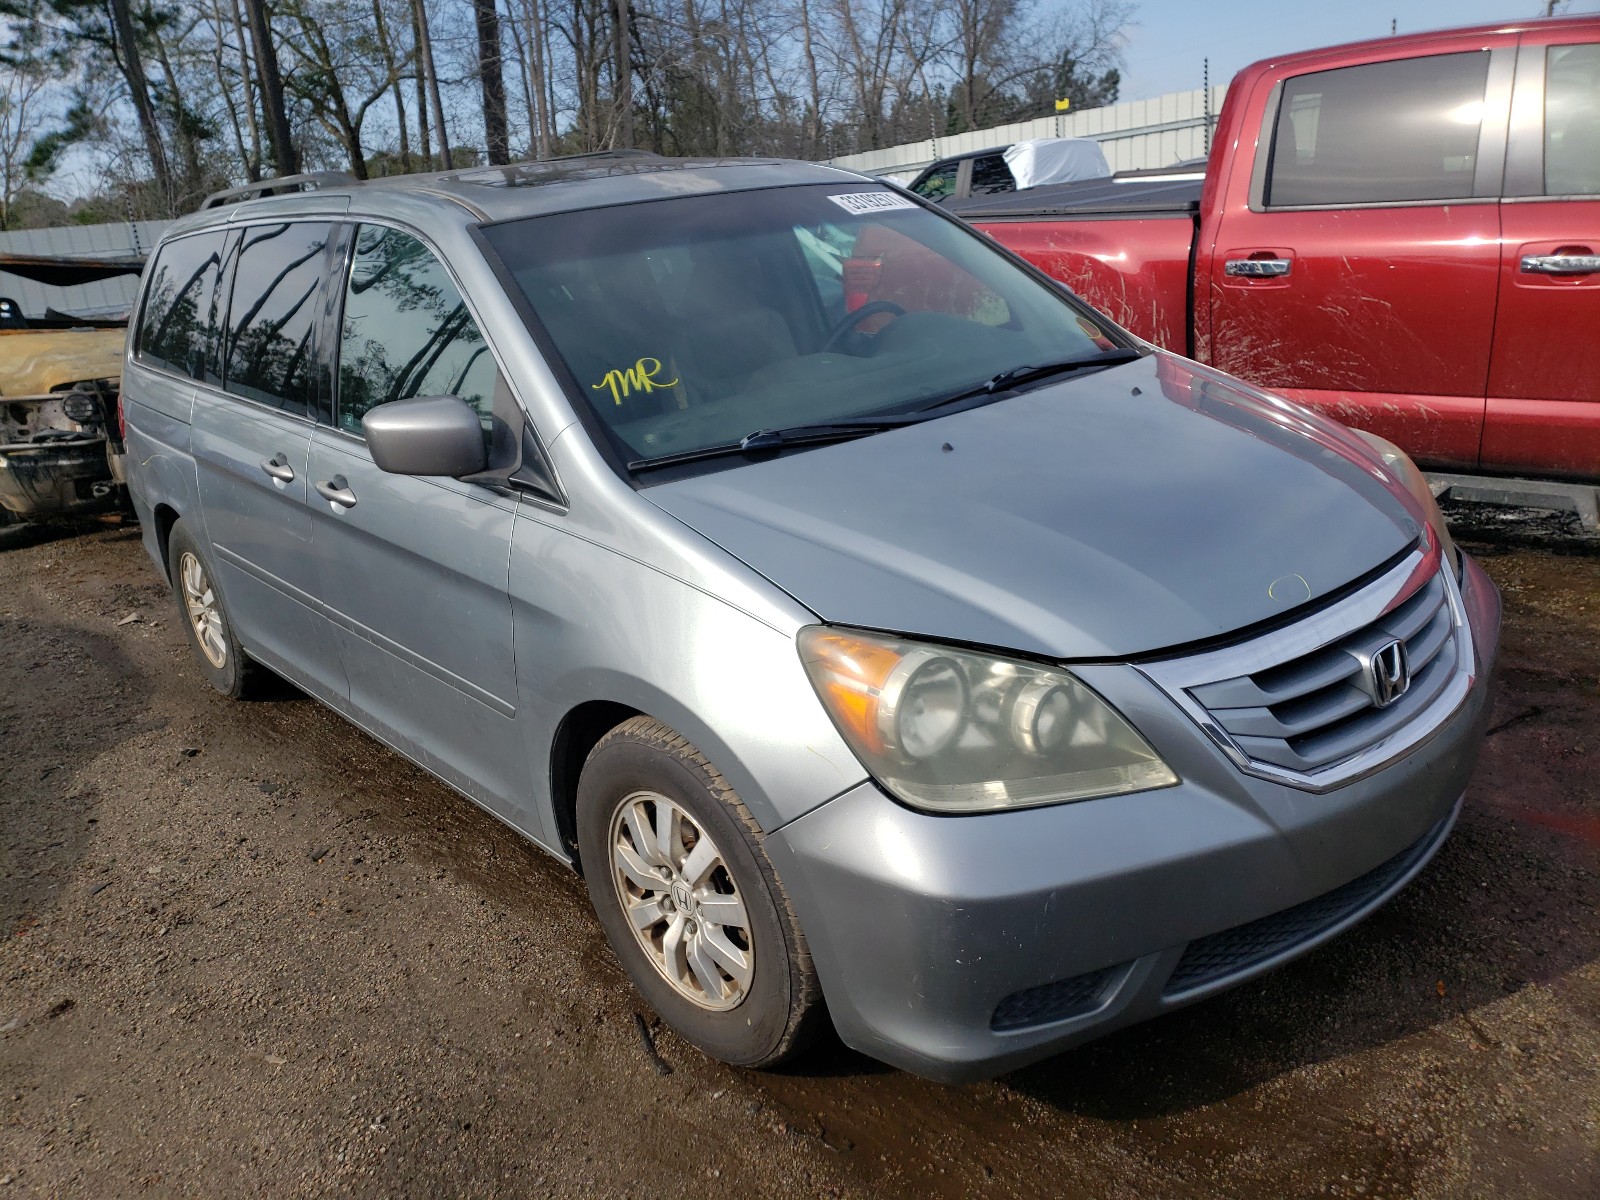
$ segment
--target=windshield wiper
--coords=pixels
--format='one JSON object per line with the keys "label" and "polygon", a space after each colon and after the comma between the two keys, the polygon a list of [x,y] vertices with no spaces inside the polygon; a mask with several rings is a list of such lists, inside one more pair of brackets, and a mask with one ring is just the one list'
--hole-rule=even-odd
{"label": "windshield wiper", "polygon": [[816,445],[849,440],[915,423],[923,419],[919,414],[819,422],[778,429],[762,428],[747,434],[738,441],[632,461],[627,464],[630,470],[650,469],[740,454],[768,452],[790,447]]}
{"label": "windshield wiper", "polygon": [[747,434],[738,441],[631,461],[627,465],[629,470],[638,471],[743,454],[770,452],[785,448],[845,441],[926,420],[931,411],[977,397],[994,396],[1039,379],[1088,369],[1108,367],[1135,361],[1143,356],[1138,350],[1120,349],[1080,358],[1065,359],[1043,364],[1026,364],[1000,372],[982,383],[939,398],[911,412],[897,415],[819,422],[778,429],[762,428]]}
{"label": "windshield wiper", "polygon": [[1065,359],[1043,364],[1025,364],[1000,372],[979,384],[936,399],[917,411],[925,412],[978,397],[997,395],[1028,383],[1050,377],[1093,368],[1108,367],[1133,362],[1143,356],[1139,351],[1132,349],[1120,349],[1101,353],[1093,356]]}

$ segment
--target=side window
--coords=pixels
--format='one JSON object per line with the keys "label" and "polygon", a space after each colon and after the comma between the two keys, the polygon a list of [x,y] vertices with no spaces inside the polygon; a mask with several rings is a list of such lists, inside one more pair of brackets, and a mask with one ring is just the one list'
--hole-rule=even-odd
{"label": "side window", "polygon": [[970,186],[970,194],[975,195],[1016,191],[1015,180],[1002,154],[981,156],[973,162]]}
{"label": "side window", "polygon": [[1544,182],[1546,195],[1600,195],[1600,44],[1553,46],[1547,50],[1544,127]]}
{"label": "side window", "polygon": [[326,250],[332,230],[329,224],[299,222],[247,227],[242,232],[225,336],[225,390],[300,416],[310,416],[316,403],[317,366],[313,339],[320,307],[319,290],[326,268]]}
{"label": "side window", "polygon": [[481,334],[442,264],[418,239],[399,231],[372,225],[359,226],[345,298],[338,371],[337,423],[341,429],[359,435],[361,417],[373,407],[396,400],[425,395],[457,395],[477,410],[487,430],[491,421],[497,368]]}
{"label": "side window", "polygon": [[139,323],[136,355],[140,361],[200,379],[211,356],[216,330],[215,299],[226,235],[220,231],[183,237],[166,243],[160,248],[151,267],[151,277]]}
{"label": "side window", "polygon": [[953,195],[957,186],[959,163],[952,163],[938,169],[915,185],[913,190],[919,195],[933,202],[938,202]]}
{"label": "side window", "polygon": [[1294,77],[1284,83],[1274,131],[1264,201],[1270,206],[1289,206],[1461,199],[1472,195],[1490,53],[1482,51],[1374,63]]}

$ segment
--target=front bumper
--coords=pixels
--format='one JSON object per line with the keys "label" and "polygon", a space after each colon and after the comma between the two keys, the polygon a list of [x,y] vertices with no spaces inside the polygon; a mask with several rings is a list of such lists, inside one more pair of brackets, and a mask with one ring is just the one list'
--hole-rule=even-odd
{"label": "front bumper", "polygon": [[0,505],[20,520],[33,520],[77,513],[101,511],[114,506],[117,492],[108,458],[107,440],[103,437],[7,446],[0,453]]}
{"label": "front bumper", "polygon": [[868,782],[772,833],[767,846],[801,917],[836,1027],[845,1042],[886,1062],[951,1083],[990,1076],[1223,990],[1296,957],[1365,917],[1419,872],[1450,832],[1482,741],[1499,632],[1499,594],[1475,562],[1465,560],[1462,594],[1478,663],[1466,699],[1426,742],[1377,773],[1321,795],[1242,774],[1154,684],[1124,667],[1081,668],[1084,680],[1130,717],[1184,781],[1170,789],[1053,807],[965,817],[936,816],[904,808]]}

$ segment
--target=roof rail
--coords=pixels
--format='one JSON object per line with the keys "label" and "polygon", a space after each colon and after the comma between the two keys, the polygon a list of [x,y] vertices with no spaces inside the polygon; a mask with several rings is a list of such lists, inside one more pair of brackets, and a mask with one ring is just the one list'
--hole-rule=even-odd
{"label": "roof rail", "polygon": [[648,151],[628,147],[534,160],[525,160],[505,165],[469,167],[439,177],[447,182],[511,188],[663,169],[676,161]]}
{"label": "roof rail", "polygon": [[270,195],[285,191],[313,190],[318,188],[351,186],[360,182],[354,175],[338,171],[325,171],[284,176],[221,190],[207,196],[199,206],[201,210],[217,207],[231,201],[241,201]]}

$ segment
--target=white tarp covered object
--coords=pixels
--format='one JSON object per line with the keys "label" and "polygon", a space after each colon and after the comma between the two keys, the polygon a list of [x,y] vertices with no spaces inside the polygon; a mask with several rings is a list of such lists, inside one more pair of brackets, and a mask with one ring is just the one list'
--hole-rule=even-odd
{"label": "white tarp covered object", "polygon": [[1004,157],[1019,190],[1043,185],[1107,178],[1113,173],[1098,142],[1088,138],[1048,138],[1016,142],[1004,151]]}

